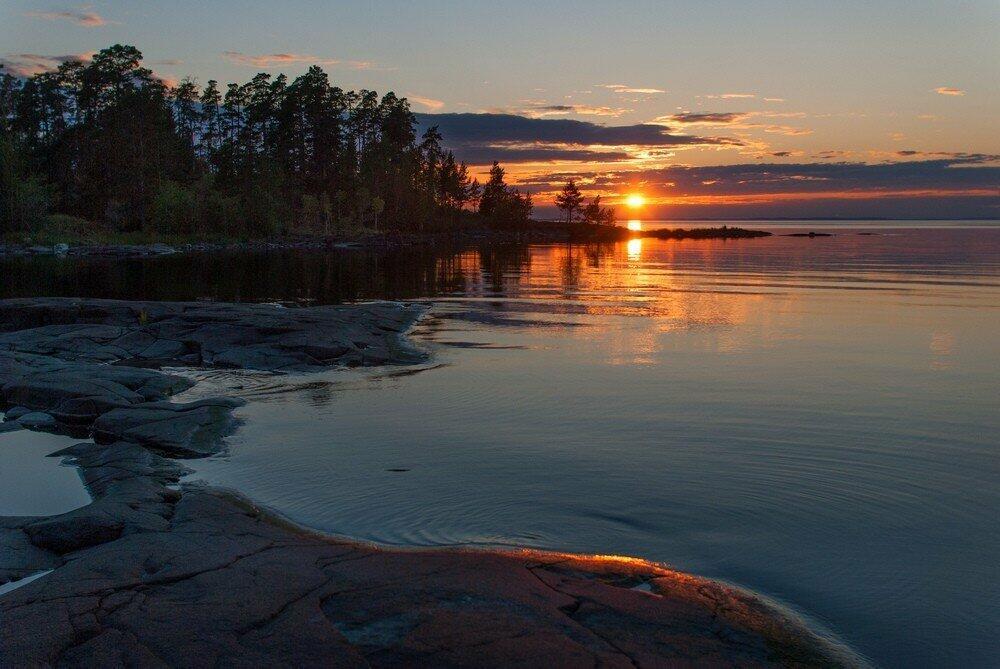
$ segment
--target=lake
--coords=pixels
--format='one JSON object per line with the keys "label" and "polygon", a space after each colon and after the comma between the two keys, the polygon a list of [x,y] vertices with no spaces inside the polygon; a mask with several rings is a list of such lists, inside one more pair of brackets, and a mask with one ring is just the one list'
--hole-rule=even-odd
{"label": "lake", "polygon": [[636,555],[740,585],[776,599],[883,667],[996,666],[1000,606],[1000,227],[937,223],[809,225],[834,237],[789,237],[796,225],[742,224],[775,231],[775,237],[741,240],[639,240],[604,246],[476,247],[452,251],[232,254],[138,260],[23,258],[0,259],[0,296],[69,295],[156,299],[207,299],[325,303],[369,299],[433,299],[433,305],[411,336],[431,357],[416,369],[342,370],[306,377],[211,371],[194,373],[203,383],[190,394],[233,393],[251,401],[238,413],[245,423],[222,456],[192,462],[192,479],[233,488],[299,523],[336,534],[398,545],[522,545],[590,553]]}

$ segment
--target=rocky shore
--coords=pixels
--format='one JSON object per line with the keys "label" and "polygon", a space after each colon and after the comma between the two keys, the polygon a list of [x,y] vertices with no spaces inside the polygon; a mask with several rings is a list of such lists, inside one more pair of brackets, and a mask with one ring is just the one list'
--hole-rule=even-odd
{"label": "rocky shore", "polygon": [[407,364],[423,358],[404,338],[424,306],[394,303],[288,309],[267,305],[131,302],[44,298],[0,301],[0,402],[7,412],[0,430],[39,429],[93,437],[57,453],[77,466],[93,501],[84,507],[53,517],[0,517],[0,582],[20,586],[0,595],[0,666],[623,666],[853,666],[860,660],[759,598],[742,591],[637,559],[577,556],[532,551],[412,550],[388,549],[311,533],[269,514],[234,493],[179,482],[187,470],[180,460],[217,453],[237,424],[238,400],[223,397],[178,404],[169,398],[192,383],[160,368],[182,366],[309,372],[336,366]]}

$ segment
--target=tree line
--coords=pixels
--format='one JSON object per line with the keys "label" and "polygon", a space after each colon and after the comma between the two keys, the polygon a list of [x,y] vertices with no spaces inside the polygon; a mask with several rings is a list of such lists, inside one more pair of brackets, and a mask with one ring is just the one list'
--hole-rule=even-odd
{"label": "tree line", "polygon": [[134,46],[116,45],[98,52],[89,62],[71,60],[50,71],[22,79],[0,72],[0,232],[30,231],[53,212],[77,218],[115,232],[147,232],[166,235],[263,237],[285,233],[328,234],[349,228],[388,230],[425,230],[441,228],[477,216],[496,226],[516,226],[530,220],[532,198],[505,183],[503,168],[495,163],[485,185],[470,178],[467,166],[442,146],[442,136],[434,126],[418,137],[418,125],[406,99],[367,90],[346,91],[331,84],[326,73],[316,65],[294,80],[261,72],[244,84],[208,82],[201,88],[190,78],[170,87],[141,65],[142,55]]}

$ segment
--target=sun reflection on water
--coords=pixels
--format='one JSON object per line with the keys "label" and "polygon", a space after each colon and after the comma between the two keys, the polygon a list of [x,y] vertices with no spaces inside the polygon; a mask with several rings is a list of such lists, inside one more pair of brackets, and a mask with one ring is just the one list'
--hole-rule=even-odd
{"label": "sun reflection on water", "polygon": [[641,256],[642,246],[642,239],[640,238],[629,239],[627,243],[627,253],[629,260],[637,260]]}
{"label": "sun reflection on water", "polygon": [[634,219],[627,222],[627,226],[628,230],[635,231],[642,231],[642,221]]}

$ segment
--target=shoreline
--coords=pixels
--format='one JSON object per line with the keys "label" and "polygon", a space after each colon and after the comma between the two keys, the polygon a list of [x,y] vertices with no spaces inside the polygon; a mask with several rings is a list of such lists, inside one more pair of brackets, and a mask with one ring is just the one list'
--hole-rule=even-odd
{"label": "shoreline", "polygon": [[217,452],[225,436],[239,427],[231,416],[237,401],[212,397],[181,405],[168,400],[192,382],[154,370],[168,364],[306,371],[340,365],[408,364],[419,358],[406,336],[424,309],[418,305],[379,303],[300,309],[209,303],[169,303],[43,298],[0,301],[0,367],[4,403],[53,416],[56,425],[91,426],[98,443],[80,443],[59,453],[76,463],[94,501],[79,509],[47,518],[0,518],[1,578],[10,582],[52,568],[47,575],[0,596],[0,622],[0,664],[136,662],[203,665],[217,661],[370,664],[450,664],[527,662],[542,665],[555,659],[628,665],[679,660],[790,666],[857,666],[864,662],[845,647],[810,630],[801,620],[749,592],[635,558],[476,548],[387,548],[318,533],[259,508],[240,494],[196,484],[176,485],[187,469],[176,459]]}
{"label": "shoreline", "polygon": [[749,239],[773,236],[771,232],[724,225],[704,228],[679,228],[633,231],[621,226],[594,225],[581,223],[535,222],[520,229],[498,229],[481,226],[469,226],[438,232],[372,232],[324,236],[275,238],[252,240],[201,241],[192,239],[171,244],[160,242],[131,244],[96,241],[84,243],[0,243],[0,257],[64,256],[75,257],[151,257],[195,253],[380,250],[392,250],[416,247],[450,247],[474,244],[615,243],[637,238],[682,239]]}

